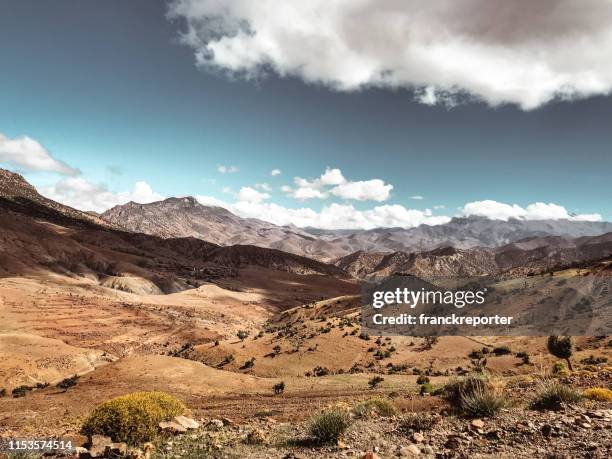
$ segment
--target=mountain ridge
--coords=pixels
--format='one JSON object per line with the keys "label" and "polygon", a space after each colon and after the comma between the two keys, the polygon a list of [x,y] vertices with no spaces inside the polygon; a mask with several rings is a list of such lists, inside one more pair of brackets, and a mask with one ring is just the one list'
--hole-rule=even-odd
{"label": "mountain ridge", "polygon": [[412,228],[379,228],[364,230],[331,230],[275,225],[260,219],[239,217],[228,210],[220,207],[202,205],[193,197],[167,199],[148,204],[129,203],[115,207],[101,214],[101,218],[130,230],[165,237],[195,237],[222,245],[246,244],[275,249],[329,262],[358,251],[391,253],[400,251],[407,252],[421,252],[449,246],[462,249],[469,249],[477,247],[499,247],[525,238],[555,236],[570,238],[599,235],[612,231],[612,223],[563,220],[493,220],[483,217],[455,217],[448,223],[441,225],[422,225]]}

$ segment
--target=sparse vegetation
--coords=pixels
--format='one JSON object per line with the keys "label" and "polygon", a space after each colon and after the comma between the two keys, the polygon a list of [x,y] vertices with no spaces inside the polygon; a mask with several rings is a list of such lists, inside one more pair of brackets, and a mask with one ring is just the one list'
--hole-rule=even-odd
{"label": "sparse vegetation", "polygon": [[570,373],[567,367],[564,362],[560,361],[558,361],[553,364],[552,371],[553,375],[558,376],[566,376],[570,374]]}
{"label": "sparse vegetation", "polygon": [[156,437],[159,422],[171,419],[175,416],[184,414],[188,411],[184,404],[170,395],[160,392],[137,392],[109,400],[96,407],[83,424],[82,433],[89,436],[96,434],[109,436],[115,441],[135,445],[152,440]]}
{"label": "sparse vegetation", "polygon": [[333,408],[317,415],[310,420],[308,424],[308,434],[318,443],[333,443],[338,441],[342,435],[350,425],[350,418],[349,413],[342,409],[338,408]]}
{"label": "sparse vegetation", "polygon": [[368,381],[368,385],[369,385],[371,389],[375,389],[378,385],[384,381],[384,378],[380,376],[376,375]]}
{"label": "sparse vegetation", "polygon": [[540,383],[540,385],[533,400],[531,401],[530,406],[532,409],[547,410],[559,410],[563,404],[573,404],[577,403],[582,399],[582,395],[577,391],[569,386],[561,383],[555,380],[549,380],[547,379]]}
{"label": "sparse vegetation", "polygon": [[22,385],[12,389],[12,394],[13,398],[16,398],[25,397],[27,393],[33,389],[31,386],[23,385]]}
{"label": "sparse vegetation", "polygon": [[612,390],[607,388],[597,387],[587,389],[583,392],[583,396],[588,399],[593,400],[605,402],[612,402]]}
{"label": "sparse vegetation", "polygon": [[572,337],[568,336],[551,336],[548,338],[547,347],[549,352],[556,357],[561,359],[565,359],[567,363],[569,370],[573,371],[570,359],[573,354],[573,342]]}
{"label": "sparse vegetation", "polygon": [[608,362],[608,359],[605,357],[595,357],[592,353],[589,357],[585,358],[580,361],[582,364],[589,365],[598,365],[603,364]]}
{"label": "sparse vegetation", "polygon": [[417,384],[421,385],[427,383],[431,382],[430,381],[429,377],[425,375],[419,375],[416,381]]}
{"label": "sparse vegetation", "polygon": [[403,416],[399,423],[398,430],[406,434],[413,433],[411,432],[427,431],[431,430],[438,422],[438,419],[434,417],[424,415],[421,413],[408,413],[407,415]]}
{"label": "sparse vegetation", "polygon": [[240,340],[240,341],[244,341],[249,335],[249,332],[245,330],[239,330],[236,335]]}
{"label": "sparse vegetation", "polygon": [[511,354],[512,352],[510,348],[508,346],[504,345],[502,346],[496,347],[493,349],[493,353],[495,356],[499,356]]}
{"label": "sparse vegetation", "polygon": [[353,409],[353,413],[358,417],[366,417],[375,414],[384,417],[389,417],[394,415],[398,412],[395,406],[390,400],[383,398],[372,398],[358,404]]}
{"label": "sparse vegetation", "polygon": [[504,400],[494,392],[486,373],[472,373],[463,378],[453,380],[444,386],[442,393],[453,409],[459,414],[467,416],[491,416],[504,406]]}
{"label": "sparse vegetation", "polygon": [[284,382],[280,382],[276,384],[273,387],[274,394],[278,395],[283,393],[285,389],[285,384]]}
{"label": "sparse vegetation", "polygon": [[472,391],[461,394],[461,407],[464,415],[471,417],[494,416],[499,410],[505,406],[505,402],[503,398],[497,395],[490,389],[484,387],[475,387]]}
{"label": "sparse vegetation", "polygon": [[78,374],[73,376],[68,378],[66,378],[57,384],[57,387],[64,390],[65,393],[69,388],[76,386],[79,378]]}

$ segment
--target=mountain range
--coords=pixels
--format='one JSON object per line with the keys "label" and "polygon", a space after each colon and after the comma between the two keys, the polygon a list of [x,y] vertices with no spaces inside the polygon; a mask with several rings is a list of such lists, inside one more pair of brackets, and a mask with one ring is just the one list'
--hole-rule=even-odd
{"label": "mountain range", "polygon": [[100,216],[107,222],[133,232],[139,232],[164,237],[194,237],[221,245],[247,244],[276,249],[328,262],[332,262],[356,252],[422,252],[444,247],[467,249],[478,247],[498,247],[528,238],[551,236],[574,238],[599,235],[612,231],[612,223],[562,220],[492,220],[482,217],[453,218],[449,223],[435,226],[423,225],[413,228],[380,228],[369,230],[326,230],[288,226],[279,226],[257,219],[239,217],[222,208],[201,205],[194,197],[168,199],[148,204],[130,203],[112,208]]}

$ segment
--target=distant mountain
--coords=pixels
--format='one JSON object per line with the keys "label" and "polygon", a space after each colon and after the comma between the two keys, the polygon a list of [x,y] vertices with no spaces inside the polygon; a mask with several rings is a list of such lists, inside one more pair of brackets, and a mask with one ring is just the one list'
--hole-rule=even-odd
{"label": "distant mountain", "polygon": [[477,247],[497,247],[528,238],[554,236],[569,238],[600,235],[612,231],[612,223],[559,220],[526,221],[520,220],[499,221],[480,217],[454,218],[447,224],[434,226],[424,225],[409,229],[397,228],[381,228],[369,230],[323,230],[310,228],[302,229],[286,226],[279,226],[257,219],[244,219],[220,207],[204,206],[191,197],[173,198],[149,204],[130,203],[115,207],[102,214],[102,218],[115,225],[119,225],[128,230],[165,237],[195,237],[221,245],[247,244],[276,249],[328,262],[359,251],[384,253],[403,252],[424,252],[444,247],[454,247],[458,249],[469,249]]}
{"label": "distant mountain", "polygon": [[480,247],[468,249],[459,249],[452,247],[439,248],[429,251],[408,253],[401,251],[385,254],[359,251],[336,260],[336,265],[356,277],[363,278],[382,278],[397,273],[410,274],[426,279],[438,277],[453,278],[468,278],[482,276],[494,276],[517,277],[545,272],[563,267],[576,266],[612,256],[612,232],[597,236],[588,236],[577,238],[566,238],[555,236],[529,238],[495,248]]}

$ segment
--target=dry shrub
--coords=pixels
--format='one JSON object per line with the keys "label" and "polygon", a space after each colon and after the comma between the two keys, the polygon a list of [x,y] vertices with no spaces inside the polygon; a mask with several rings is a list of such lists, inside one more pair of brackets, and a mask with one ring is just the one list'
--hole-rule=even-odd
{"label": "dry shrub", "polygon": [[158,424],[162,421],[169,420],[178,415],[186,414],[188,410],[179,400],[168,394],[161,392],[138,392],[111,399],[96,407],[86,420],[82,428],[82,434],[90,436],[96,434],[108,436],[116,442],[125,442],[131,445],[137,445],[154,439],[158,431]]}
{"label": "dry shrub", "polygon": [[583,393],[584,397],[593,400],[605,402],[609,402],[612,401],[612,390],[607,388],[597,387],[586,389]]}

